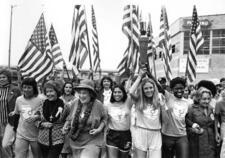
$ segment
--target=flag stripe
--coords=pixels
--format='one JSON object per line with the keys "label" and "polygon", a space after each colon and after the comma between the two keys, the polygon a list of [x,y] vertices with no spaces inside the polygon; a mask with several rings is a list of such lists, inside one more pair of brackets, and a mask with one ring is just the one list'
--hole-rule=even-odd
{"label": "flag stripe", "polygon": [[49,74],[52,70],[53,66],[52,57],[50,53],[50,44],[44,19],[44,15],[42,14],[32,34],[24,53],[23,54],[20,59],[18,64],[22,77],[26,78],[27,77],[33,77],[38,81]]}
{"label": "flag stripe", "polygon": [[168,81],[170,81],[172,78],[172,72],[171,68],[170,63],[172,59],[172,51],[171,40],[169,32],[169,27],[167,15],[166,8],[164,7],[163,6],[161,10],[160,23],[160,29],[159,40],[159,44],[163,51],[163,55],[164,67],[165,74]]}
{"label": "flag stripe", "polygon": [[79,71],[79,69],[82,68],[83,65],[88,55],[90,50],[88,48],[88,36],[87,27],[85,13],[85,9],[83,5],[75,5],[74,10],[73,20],[72,29],[72,43],[70,51],[69,60],[74,66],[78,73]]}
{"label": "flag stripe", "polygon": [[194,6],[193,10],[192,23],[191,32],[190,43],[190,47],[187,59],[186,70],[186,75],[189,82],[193,82],[196,78],[196,71],[197,63],[196,56],[198,51],[204,42],[204,38],[203,40],[200,24],[198,18],[196,7]]}
{"label": "flag stripe", "polygon": [[120,75],[121,75],[125,72],[127,68],[134,72],[139,69],[139,56],[140,58],[139,51],[139,36],[140,38],[139,22],[137,12],[137,7],[133,5],[128,5],[124,7],[124,12],[122,29],[123,33],[127,36],[128,40],[129,40],[127,49],[125,51],[122,59],[117,68]]}

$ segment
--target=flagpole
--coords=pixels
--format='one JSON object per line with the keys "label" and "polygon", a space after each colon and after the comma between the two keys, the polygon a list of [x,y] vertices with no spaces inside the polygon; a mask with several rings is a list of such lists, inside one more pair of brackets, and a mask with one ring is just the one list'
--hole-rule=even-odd
{"label": "flagpole", "polygon": [[90,74],[92,81],[93,79],[93,75],[92,62],[91,55],[90,51],[92,51],[90,49],[89,36],[88,32],[87,19],[85,6],[84,5],[85,19],[85,23],[86,21],[85,25],[86,23],[87,33],[87,38],[89,53],[88,51],[89,55],[90,67],[91,74]]}
{"label": "flagpole", "polygon": [[153,49],[153,63],[154,75],[157,80],[156,70],[155,59],[156,53],[156,49],[155,48],[151,48]]}
{"label": "flagpole", "polygon": [[[132,9],[130,10],[131,20],[131,42],[130,53],[129,53],[132,57],[133,53],[132,55],[133,51],[133,39],[132,41],[133,37],[133,5],[131,5]],[[133,58],[129,58],[131,59],[131,63],[132,67],[131,69],[132,73],[136,73],[132,71],[135,71],[134,68]]]}
{"label": "flagpole", "polygon": [[70,80],[69,72],[68,71],[65,61],[63,61],[63,68],[64,66],[63,70],[64,72],[64,68],[65,68],[67,75],[68,79]]}
{"label": "flagpole", "polygon": [[8,57],[8,66],[10,69],[11,65],[11,44],[12,30],[12,23],[13,11],[13,7],[15,6],[11,5],[11,9],[10,20],[10,29],[9,40],[9,44]]}

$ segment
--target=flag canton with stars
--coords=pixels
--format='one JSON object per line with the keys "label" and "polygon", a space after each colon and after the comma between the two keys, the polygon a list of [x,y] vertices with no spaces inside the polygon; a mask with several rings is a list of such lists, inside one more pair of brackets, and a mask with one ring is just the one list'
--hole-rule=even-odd
{"label": "flag canton with stars", "polygon": [[198,21],[197,11],[195,7],[194,8],[193,12],[192,23],[191,34],[196,34],[196,30],[198,25],[199,25],[199,19]]}
{"label": "flag canton with stars", "polygon": [[49,35],[51,46],[53,46],[58,43],[57,36],[56,38],[55,32],[53,27],[51,26],[50,30]]}
{"label": "flag canton with stars", "polygon": [[44,16],[42,15],[36,27],[36,28],[33,33],[30,40],[37,48],[39,50],[43,53],[45,52],[46,46],[46,31],[47,33],[44,20]]}

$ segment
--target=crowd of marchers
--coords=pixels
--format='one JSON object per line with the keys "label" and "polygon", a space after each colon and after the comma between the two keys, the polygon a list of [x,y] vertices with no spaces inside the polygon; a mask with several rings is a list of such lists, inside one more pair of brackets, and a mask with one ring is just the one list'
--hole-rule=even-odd
{"label": "crowd of marchers", "polygon": [[108,76],[104,76],[97,82],[90,79],[80,79],[75,83],[69,80],[57,79],[46,80],[42,83],[37,83],[34,78],[24,78],[19,85],[13,84],[10,70],[1,67],[0,75],[0,158],[29,158],[27,157],[39,158],[139,158],[225,158],[225,119],[225,78],[221,78],[219,83],[215,85],[212,81],[206,80],[201,80],[195,85],[187,84],[186,79],[182,77],[176,77],[167,82],[165,78],[156,79],[151,73],[143,69],[136,75],[132,75],[125,81],[118,83]]}

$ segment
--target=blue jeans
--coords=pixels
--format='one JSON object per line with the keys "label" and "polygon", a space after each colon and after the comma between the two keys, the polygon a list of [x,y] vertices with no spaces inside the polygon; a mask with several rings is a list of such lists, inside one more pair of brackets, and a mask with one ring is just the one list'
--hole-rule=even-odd
{"label": "blue jeans", "polygon": [[189,153],[188,140],[186,136],[180,137],[174,137],[163,135],[162,136],[162,158],[173,158],[175,154],[176,156],[176,158],[188,158],[189,155],[187,154]]}

